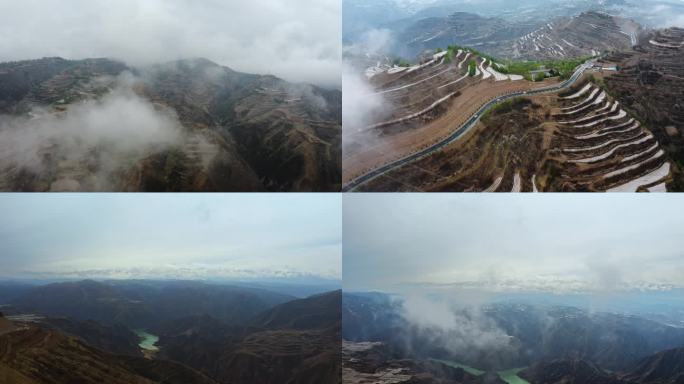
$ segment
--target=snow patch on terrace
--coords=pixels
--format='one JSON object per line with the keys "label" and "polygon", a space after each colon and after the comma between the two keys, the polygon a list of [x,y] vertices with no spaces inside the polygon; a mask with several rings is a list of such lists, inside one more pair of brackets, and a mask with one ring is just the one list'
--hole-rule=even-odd
{"label": "snow patch on terrace", "polygon": [[516,193],[521,192],[521,178],[519,172],[517,172],[514,176],[513,186],[511,192]]}
{"label": "snow patch on terrace", "polygon": [[[666,162],[660,167],[654,171],[643,176],[637,179],[633,180],[621,185],[617,186],[607,190],[607,192],[633,192],[637,191],[639,187],[656,182],[663,179],[669,175],[670,171],[670,163]],[[664,183],[652,188],[658,187],[664,189]],[[666,192],[666,190],[660,190],[663,192]],[[659,187],[662,185],[663,187]]]}
{"label": "snow patch on terrace", "polygon": [[576,93],[570,96],[565,97],[561,98],[564,99],[568,100],[577,98],[581,96],[586,93],[589,89],[591,89],[593,84],[591,83],[587,83],[582,89]]}
{"label": "snow patch on terrace", "polygon": [[435,60],[435,61],[445,56],[448,52],[449,51],[442,51],[433,55],[433,60]]}
{"label": "snow patch on terrace", "polygon": [[[558,123],[565,124],[574,124],[590,120],[599,117],[608,115],[616,111],[619,104],[616,100],[612,105],[612,109],[610,101],[607,101],[605,106],[600,109],[596,111],[594,115],[589,116],[579,119],[570,121],[560,122]],[[609,112],[603,112],[609,109],[610,108]]]}
{"label": "snow patch on terrace", "polygon": [[413,83],[409,84],[403,86],[390,89],[371,94],[372,95],[379,95],[387,93],[389,93],[409,88],[427,81],[443,74],[450,70],[450,68],[447,68],[437,73],[426,78]]}
{"label": "snow patch on terrace", "polygon": [[604,118],[587,124],[580,125],[576,125],[573,127],[577,128],[581,128],[590,127],[606,121],[613,120],[618,120],[627,116],[627,114],[622,108],[618,114],[619,115]]}
{"label": "snow patch on terrace", "polygon": [[483,79],[487,79],[492,76],[492,74],[485,70],[484,65],[486,64],[487,60],[486,58],[480,63],[479,68],[482,73],[482,77]]}
{"label": "snow patch on terrace", "polygon": [[[637,128],[640,126],[640,122],[635,122],[633,118],[627,122],[616,126],[607,127],[590,134],[575,136],[575,139],[583,140],[587,139],[600,137],[612,134],[628,132]],[[630,126],[627,128],[622,130],[615,130],[626,126]],[[628,125],[632,124],[631,126]]]}
{"label": "snow patch on terrace", "polygon": [[[630,140],[636,139],[637,137],[641,136],[642,132],[637,133],[639,134],[626,139],[616,139],[610,140],[606,142],[595,146],[590,147],[568,148],[562,150],[565,152],[571,153],[578,152],[582,152],[589,151],[601,148],[617,142],[624,142]],[[646,134],[648,138],[654,137],[650,134]]]}
{"label": "snow patch on terrace", "polygon": [[471,52],[468,52],[462,61],[458,63],[458,66],[457,66],[459,69],[463,67],[462,66],[468,59],[472,54]]}
{"label": "snow patch on terrace", "polygon": [[588,97],[579,103],[570,107],[561,108],[562,111],[569,111],[567,112],[563,112],[564,115],[569,115],[577,113],[583,111],[592,106],[598,104],[604,100],[605,96],[605,92],[602,93],[597,100],[590,104],[584,105],[592,99],[600,90],[599,88],[596,88]]}
{"label": "snow patch on terrace", "polygon": [[434,35],[422,41],[425,42],[423,43],[433,40],[438,37],[442,35],[444,32],[445,31],[440,31]]}
{"label": "snow patch on terrace", "polygon": [[[634,145],[638,145],[651,139],[651,135],[637,140],[633,142],[624,143],[617,146],[613,148],[609,151],[603,154],[595,156],[590,158],[574,160],[570,160],[570,162],[577,163],[590,163],[602,160],[612,156],[618,149]],[[638,157],[658,147],[657,142],[653,147],[647,150],[636,155],[631,156],[622,160],[624,162]]]}
{"label": "snow patch on terrace", "polygon": [[501,81],[508,80],[508,76],[502,74],[490,66],[491,67],[486,68],[487,72],[488,72],[495,77],[495,81]]}
{"label": "snow patch on terrace", "polygon": [[495,81],[500,81],[509,80],[513,81],[522,80],[524,76],[516,75],[506,75],[499,72],[491,65],[486,69],[486,70],[495,77]]}
{"label": "snow patch on terrace", "polygon": [[674,45],[662,43],[660,43],[654,40],[649,40],[649,43],[655,46],[661,47],[668,48],[676,49],[682,47],[682,46],[684,43],[680,43],[679,45]]}
{"label": "snow patch on terrace", "polygon": [[654,145],[646,150],[636,154],[626,157],[622,159],[621,163],[624,163],[633,160],[642,156],[645,154],[650,152],[657,148],[658,148],[659,143],[655,143]]}
{"label": "snow patch on terrace", "polygon": [[655,186],[648,188],[649,193],[650,192],[661,193],[667,192],[666,183],[664,182],[661,183]]}
{"label": "snow patch on terrace", "polygon": [[463,80],[468,77],[468,74],[467,74],[456,80],[443,85],[437,88],[438,89],[444,88],[451,85],[455,84]]}
{"label": "snow patch on terrace", "polygon": [[[601,113],[609,108],[611,104],[608,100],[605,105],[599,109],[594,111],[590,111],[589,113],[595,113],[595,115],[586,116],[579,119],[567,121],[559,121],[560,124],[573,124],[582,122],[601,116]],[[595,105],[599,103],[597,99],[597,102],[595,102],[589,105],[590,106]],[[569,114],[573,114],[578,112],[572,112],[570,113],[565,113],[566,115]]]}
{"label": "snow patch on terrace", "polygon": [[[412,72],[424,68],[433,64],[438,60],[434,59],[420,65],[413,66],[408,69],[408,72]],[[438,64],[436,65],[441,65],[443,62],[443,60]]]}
{"label": "snow patch on terrace", "polygon": [[436,101],[429,106],[422,110],[409,115],[392,120],[383,122],[369,126],[368,129],[372,129],[391,124],[394,124],[409,120],[422,115],[428,112],[433,109],[440,104],[446,101],[455,95],[459,91],[454,91],[456,92],[452,92]]}
{"label": "snow patch on terrace", "polygon": [[386,73],[391,74],[399,73],[401,72],[408,69],[408,67],[405,67],[395,66],[386,71],[388,72]]}
{"label": "snow patch on terrace", "polygon": [[664,151],[661,149],[655,154],[646,160],[640,163],[635,164],[627,167],[610,172],[608,174],[604,175],[604,179],[623,174],[635,169],[637,169],[643,165],[651,161],[659,158],[664,155]]}
{"label": "snow patch on terrace", "polygon": [[579,49],[579,47],[571,43],[564,39],[560,39],[569,46],[573,47],[574,48]]}
{"label": "snow patch on terrace", "polygon": [[365,72],[365,76],[369,79],[370,79],[376,75],[385,72],[386,68],[382,66],[378,63],[376,66],[367,68]]}
{"label": "snow patch on terrace", "polygon": [[496,178],[492,185],[483,191],[486,192],[494,192],[497,190],[503,179],[503,176],[501,176]]}

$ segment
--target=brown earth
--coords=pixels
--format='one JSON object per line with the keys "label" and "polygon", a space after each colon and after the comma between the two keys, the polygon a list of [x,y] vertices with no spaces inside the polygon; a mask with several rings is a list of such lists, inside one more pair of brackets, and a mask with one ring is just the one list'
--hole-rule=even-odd
{"label": "brown earth", "polygon": [[510,93],[529,90],[555,84],[557,80],[548,80],[542,83],[536,83],[525,81],[502,81],[496,82],[492,78],[485,80],[481,80],[461,90],[461,94],[450,101],[444,113],[430,121],[416,121],[410,129],[403,129],[397,133],[393,133],[390,128],[386,128],[380,135],[379,143],[369,147],[362,146],[346,151],[343,155],[343,185],[348,182],[376,168],[416,152],[438,142],[452,133],[459,127],[483,105],[496,97]]}
{"label": "brown earth", "polygon": [[216,384],[212,380],[193,370],[179,364],[166,361],[150,361],[143,358],[119,356],[106,353],[86,345],[76,338],[65,336],[59,333],[34,327],[30,327],[1,335],[0,337],[0,382],[20,384],[72,383],[95,384],[103,383],[120,384],[144,384],[165,383],[188,384],[192,383],[205,384]]}
{"label": "brown earth", "polygon": [[[500,104],[482,118],[471,132],[442,150],[389,172],[363,185],[359,190],[368,191],[599,191],[620,187],[628,190],[645,189],[656,186],[662,190],[668,178],[658,177],[669,165],[653,135],[619,107],[619,103],[609,96],[601,87],[587,81],[591,75],[570,90],[557,94],[520,98]],[[586,84],[592,88],[574,99],[562,98],[585,89]]]}

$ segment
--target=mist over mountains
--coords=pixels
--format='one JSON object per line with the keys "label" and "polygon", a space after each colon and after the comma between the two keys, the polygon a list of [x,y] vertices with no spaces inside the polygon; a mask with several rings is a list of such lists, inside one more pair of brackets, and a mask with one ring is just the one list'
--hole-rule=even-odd
{"label": "mist over mountains", "polygon": [[[68,5],[30,0],[3,4],[0,20],[3,35],[13,37],[0,41],[0,61],[13,61],[55,56],[73,60],[106,57],[138,67],[196,57],[205,57],[223,66],[227,66],[242,72],[274,75],[292,82],[306,82],[328,87],[340,87],[340,52],[340,4],[338,0],[302,0],[286,5],[276,0],[258,0],[246,3],[237,1],[210,1],[200,5],[178,0],[166,1],[153,0],[143,3],[132,0],[125,0],[114,3],[101,0],[70,0]],[[34,22],[28,23],[20,21],[29,19]]]}
{"label": "mist over mountains", "polygon": [[3,162],[0,186],[3,190],[67,191],[334,191],[339,183],[341,119],[341,92],[303,84],[291,84],[272,76],[251,75],[237,72],[204,59],[187,60],[139,68],[130,67],[120,62],[104,59],[73,61],[54,58],[0,64],[0,101]]}

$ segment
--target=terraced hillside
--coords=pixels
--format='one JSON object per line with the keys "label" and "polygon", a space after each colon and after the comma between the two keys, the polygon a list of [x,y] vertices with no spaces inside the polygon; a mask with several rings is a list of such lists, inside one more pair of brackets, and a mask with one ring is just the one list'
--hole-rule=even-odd
{"label": "terraced hillside", "polygon": [[376,191],[412,190],[433,191],[499,191],[503,192],[544,191],[664,191],[670,178],[672,166],[667,155],[654,135],[636,119],[622,109],[622,105],[597,84],[586,80],[567,91],[515,99],[500,104],[485,114],[475,128],[460,139],[430,154],[389,171],[363,185],[359,190]]}
{"label": "terraced hillside", "polygon": [[516,37],[525,35],[536,28],[536,23],[511,23],[501,18],[495,17],[485,17],[474,13],[462,12],[456,12],[444,17],[431,17],[418,20],[403,29],[399,34],[397,40],[404,43],[397,53],[406,57],[412,57],[424,51],[455,43],[464,46],[475,47],[490,53],[500,52],[510,46],[512,40]]}
{"label": "terraced hillside", "polygon": [[195,370],[174,362],[111,354],[89,346],[78,339],[52,331],[47,331],[29,324],[15,324],[12,330],[5,324],[0,324],[0,380],[4,383],[29,384],[74,382],[85,383],[136,383],[143,384],[166,383],[197,383],[208,384],[217,383]]}
{"label": "terraced hillside", "polygon": [[[496,69],[491,60],[466,49],[452,49],[433,55],[421,64],[410,67],[394,67],[371,77],[370,81],[374,87],[374,93],[363,96],[370,99],[379,98],[383,99],[383,107],[378,109],[368,125],[359,127],[345,126],[344,135],[345,145],[343,179],[347,182],[386,162],[431,144],[437,139],[447,135],[454,126],[468,118],[468,111],[472,113],[483,104],[494,97],[514,92],[527,90],[541,85],[526,81],[519,75],[506,75]],[[553,79],[545,84],[554,84]]]}
{"label": "terraced hillside", "polygon": [[291,84],[272,76],[262,76],[239,73],[203,59],[186,60],[137,69],[109,59],[71,61],[55,58],[0,64],[0,190],[13,191],[339,191],[341,152],[341,92],[301,84]]}
{"label": "terraced hillside", "polygon": [[676,165],[673,170],[672,190],[684,190],[684,176],[681,171],[684,164],[684,96],[684,30],[678,27],[654,32],[644,38],[631,55],[617,55],[612,58],[621,68],[620,72],[605,78],[606,87],[621,103],[624,108],[634,113],[641,119],[642,123],[648,126],[661,144],[664,150]]}
{"label": "terraced hillside", "polygon": [[512,22],[499,18],[488,18],[469,13],[458,12],[446,17],[435,17],[419,20],[401,31],[398,40],[406,42],[397,54],[407,57],[412,57],[422,52],[455,43],[460,45],[473,47],[487,54],[505,59],[526,60],[542,60],[577,57],[628,49],[637,44],[641,31],[639,24],[631,20],[596,11],[586,11],[571,17],[558,17],[548,21],[536,20],[524,23]]}
{"label": "terraced hillside", "polygon": [[574,17],[559,19],[548,23],[517,39],[507,51],[501,53],[506,57],[518,59],[540,60],[590,55],[594,56],[605,51],[626,50],[637,44],[640,27],[636,22],[598,12],[586,12]]}
{"label": "terraced hillside", "polygon": [[[383,97],[388,107],[383,112],[382,120],[365,128],[369,129],[385,129],[392,132],[405,128],[409,128],[416,123],[427,121],[444,111],[443,105],[451,99],[460,95],[460,90],[480,80],[485,80],[493,77],[496,81],[509,80],[522,80],[522,76],[514,75],[509,76],[498,73],[488,60],[470,51],[458,49],[449,57],[451,51],[443,51],[434,55],[432,59],[420,65],[411,67],[394,67],[385,72],[374,77],[373,81],[376,85],[375,94]],[[473,72],[469,74],[469,68],[472,64]]]}
{"label": "terraced hillside", "polygon": [[496,378],[492,379],[480,378],[462,368],[456,367],[437,361],[429,359],[424,360],[402,358],[393,355],[391,348],[380,342],[353,342],[344,340],[342,345],[343,383],[348,384],[362,384],[366,383],[387,384],[412,383],[443,383],[496,384],[504,383]]}

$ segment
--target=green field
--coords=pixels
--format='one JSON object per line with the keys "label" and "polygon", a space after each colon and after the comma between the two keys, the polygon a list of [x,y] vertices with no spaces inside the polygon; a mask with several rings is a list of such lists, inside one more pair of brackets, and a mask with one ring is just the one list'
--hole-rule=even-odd
{"label": "green field", "polygon": [[501,64],[497,65],[497,70],[502,73],[509,74],[517,74],[522,76],[529,80],[541,80],[544,78],[534,79],[532,76],[531,71],[544,69],[550,71],[552,76],[558,76],[562,79],[566,79],[569,78],[577,67],[590,58],[587,57],[581,57],[572,59],[549,61],[506,61]]}
{"label": "green field", "polygon": [[[446,64],[452,62],[454,56],[459,49],[487,59],[494,64],[495,69],[504,74],[514,74],[523,76],[526,79],[532,81],[542,81],[546,76],[542,73],[533,74],[532,71],[543,70],[549,71],[550,76],[565,79],[569,78],[577,67],[588,60],[591,57],[582,57],[560,60],[534,61],[523,61],[501,60],[478,51],[472,48],[455,45],[451,45],[446,48],[447,52],[445,59]],[[435,54],[444,51],[440,48],[435,50]],[[473,76],[475,71],[470,69],[471,76]]]}

